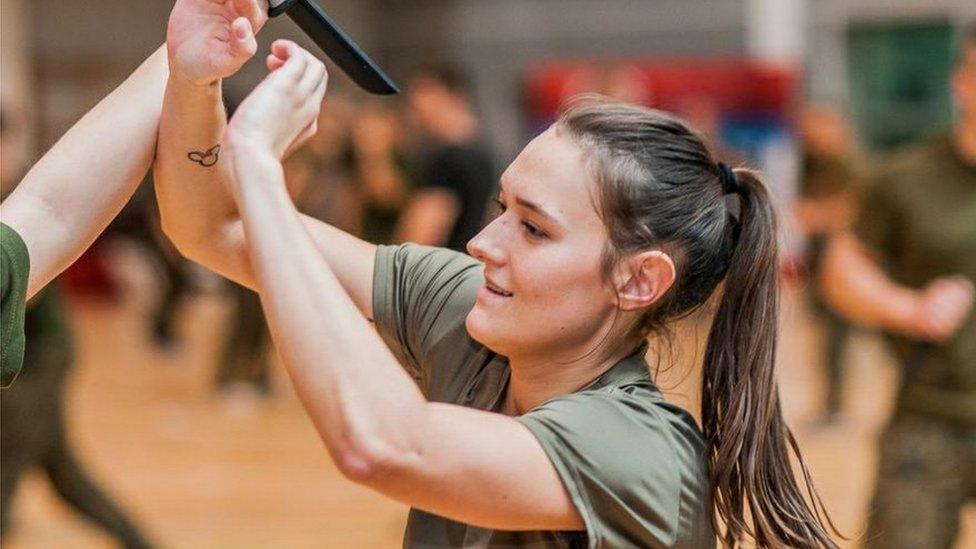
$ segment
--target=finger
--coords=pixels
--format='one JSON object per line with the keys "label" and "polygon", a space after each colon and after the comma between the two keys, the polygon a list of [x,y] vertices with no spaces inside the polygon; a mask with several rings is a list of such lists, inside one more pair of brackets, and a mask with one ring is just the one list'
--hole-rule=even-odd
{"label": "finger", "polygon": [[324,64],[315,60],[307,72],[306,76],[302,81],[301,86],[313,86],[306,93],[303,89],[306,98],[304,106],[308,111],[313,123],[317,122],[322,106],[324,95],[327,89],[328,75]]}
{"label": "finger", "polygon": [[262,7],[262,3],[257,0],[233,0],[233,8],[236,15],[247,18],[253,29],[258,30],[262,27],[267,18],[267,5]]}
{"label": "finger", "polygon": [[[313,94],[311,99],[315,105],[319,105],[319,111],[324,100],[324,96],[327,90],[328,82],[328,75],[323,66],[323,73]],[[316,123],[318,119],[318,115],[316,115]]]}
{"label": "finger", "polygon": [[288,40],[277,40],[272,45],[272,53],[278,57],[284,60],[284,65],[274,73],[280,74],[280,78],[287,78],[297,82],[302,76],[308,63],[308,58],[302,54],[303,50],[296,44]]}
{"label": "finger", "polygon": [[300,115],[303,120],[309,120],[305,131],[311,130],[313,135],[317,131],[318,119],[321,111],[322,99],[326,89],[326,84],[323,78],[319,85],[312,93],[307,96],[305,101],[300,108]]}
{"label": "finger", "polygon": [[285,60],[295,53],[300,52],[300,48],[292,41],[285,39],[279,39],[272,42],[271,49],[272,53]]}
{"label": "finger", "polygon": [[317,87],[308,94],[304,96],[304,100],[298,108],[298,114],[301,120],[307,121],[306,126],[302,132],[311,131],[313,135],[317,130],[317,122],[321,110],[322,98],[326,87],[324,76],[321,76]]}
{"label": "finger", "polygon": [[273,72],[280,68],[284,65],[285,61],[282,59],[272,54],[269,54],[266,59],[266,64],[269,72]]}
{"label": "finger", "polygon": [[235,58],[247,60],[257,52],[257,44],[250,21],[244,17],[239,17],[232,22],[231,29],[232,33],[231,50],[232,54]]}
{"label": "finger", "polygon": [[304,101],[297,107],[299,119],[305,122],[306,127],[310,126],[316,123],[321,109],[321,103],[314,94],[305,95]]}
{"label": "finger", "polygon": [[314,93],[325,76],[326,72],[324,64],[309,55],[308,62],[306,69],[299,83],[296,87],[299,93],[306,95],[310,95]]}

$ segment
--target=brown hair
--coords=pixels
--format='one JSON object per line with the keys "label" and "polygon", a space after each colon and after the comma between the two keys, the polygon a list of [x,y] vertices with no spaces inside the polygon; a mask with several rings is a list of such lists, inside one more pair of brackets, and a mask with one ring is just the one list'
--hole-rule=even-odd
{"label": "brown hair", "polygon": [[[610,235],[603,268],[607,275],[618,260],[641,250],[662,249],[672,256],[678,274],[672,287],[626,334],[629,338],[642,338],[701,307],[724,279],[725,286],[709,335],[705,353],[702,395],[702,430],[708,445],[707,455],[717,531],[723,525],[722,542],[732,547],[749,535],[759,546],[836,547],[829,531],[838,533],[826,513],[793,435],[783,420],[774,372],[778,309],[778,257],[775,213],[767,189],[754,171],[734,169],[734,192],[727,196],[721,170],[701,139],[679,120],[656,110],[610,102],[590,96],[572,101],[557,121],[587,154],[598,183],[595,203]],[[790,451],[797,457],[808,502],[791,468]]]}

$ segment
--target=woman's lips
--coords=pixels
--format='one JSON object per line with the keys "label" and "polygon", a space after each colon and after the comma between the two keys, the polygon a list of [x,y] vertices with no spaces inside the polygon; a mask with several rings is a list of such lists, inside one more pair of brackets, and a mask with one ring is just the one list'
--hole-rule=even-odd
{"label": "woman's lips", "polygon": [[497,295],[504,297],[511,297],[512,295],[511,293],[504,290],[504,289],[489,281],[486,281],[485,287],[491,292]]}
{"label": "woman's lips", "polygon": [[510,298],[513,294],[497,284],[487,277],[485,277],[485,283],[479,291],[478,298],[481,301],[491,302]]}

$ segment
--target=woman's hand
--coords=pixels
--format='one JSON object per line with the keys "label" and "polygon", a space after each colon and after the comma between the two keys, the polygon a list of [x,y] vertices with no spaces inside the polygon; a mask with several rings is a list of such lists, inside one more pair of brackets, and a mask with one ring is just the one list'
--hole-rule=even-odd
{"label": "woman's hand", "polygon": [[266,62],[270,73],[240,105],[229,123],[226,141],[233,149],[248,153],[269,153],[277,160],[281,160],[287,152],[314,134],[317,129],[316,123],[327,84],[327,73],[323,63],[293,42],[286,40],[278,40],[273,45]]}
{"label": "woman's hand", "polygon": [[167,49],[171,73],[197,85],[209,85],[235,73],[256,52],[257,46],[255,35],[267,20],[268,0],[177,0],[171,13],[167,30]]}

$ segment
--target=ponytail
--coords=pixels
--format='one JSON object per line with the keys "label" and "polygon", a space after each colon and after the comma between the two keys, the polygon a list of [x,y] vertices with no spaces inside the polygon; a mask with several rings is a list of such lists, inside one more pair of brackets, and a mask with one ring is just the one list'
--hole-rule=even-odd
{"label": "ponytail", "polygon": [[[727,171],[724,178],[732,177],[733,190],[740,198],[739,219],[727,218],[737,236],[725,278],[724,292],[711,327],[705,352],[702,397],[702,428],[708,447],[711,491],[724,546],[734,547],[748,534],[759,547],[837,547],[828,530],[837,533],[812,482],[809,471],[802,458],[795,438],[783,420],[774,369],[778,326],[778,258],[775,214],[767,189],[752,171],[739,169]],[[793,474],[790,457],[791,450],[802,472],[803,490]]]}
{"label": "ponytail", "polygon": [[[765,186],[753,172],[717,164],[700,137],[679,120],[660,111],[584,97],[570,104],[558,121],[590,156],[597,184],[597,208],[610,236],[602,267],[607,276],[623,256],[650,249],[667,249],[675,261],[677,275],[671,289],[630,328],[636,340],[652,333],[667,333],[668,324],[704,306],[724,278],[726,287],[711,328],[704,357],[702,400],[702,430],[708,446],[707,455],[717,528],[725,545],[734,546],[750,536],[759,547],[837,547],[830,534],[837,532],[817,494],[793,436],[783,421],[774,371],[778,324],[778,265],[775,214]],[[803,482],[794,477],[790,453],[796,456]],[[738,212],[724,199],[738,195]]]}

